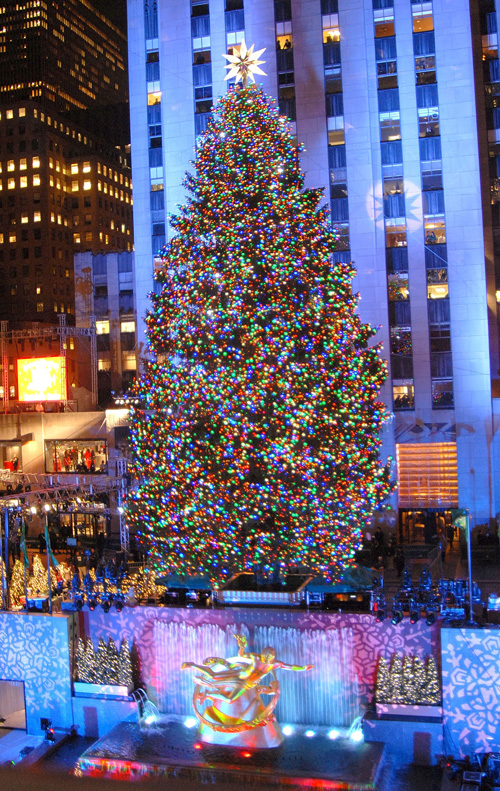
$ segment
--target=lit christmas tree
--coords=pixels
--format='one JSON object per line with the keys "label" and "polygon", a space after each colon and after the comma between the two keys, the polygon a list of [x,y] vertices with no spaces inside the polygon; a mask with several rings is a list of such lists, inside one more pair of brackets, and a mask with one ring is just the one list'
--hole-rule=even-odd
{"label": "lit christmas tree", "polygon": [[88,683],[100,683],[97,665],[97,659],[92,640],[88,639],[86,642],[85,661],[85,681]]}
{"label": "lit christmas tree", "polygon": [[441,692],[439,680],[439,676],[436,661],[434,657],[429,657],[426,665],[427,677],[427,682],[422,702],[426,703],[429,705],[439,705],[441,702]]}
{"label": "lit christmas tree", "polygon": [[78,638],[76,652],[76,680],[85,683],[91,683],[91,673],[87,663],[87,655],[84,641],[80,638]]}
{"label": "lit christmas tree", "polygon": [[24,596],[25,591],[24,578],[25,571],[23,561],[17,559],[14,564],[12,575],[10,582],[9,590],[11,602],[16,605],[19,604],[20,598]]}
{"label": "lit christmas tree", "polygon": [[39,555],[35,555],[33,559],[33,575],[30,581],[30,586],[34,595],[39,596],[48,595],[48,578],[47,571]]}
{"label": "lit christmas tree", "polygon": [[399,655],[395,654],[392,661],[390,671],[390,685],[391,691],[389,700],[393,703],[406,703],[403,692],[403,665],[401,657]]}
{"label": "lit christmas tree", "polygon": [[119,655],[117,683],[130,689],[133,685],[132,665],[131,656],[128,640],[124,639],[121,644]]}
{"label": "lit christmas tree", "polygon": [[119,655],[114,640],[109,637],[106,654],[106,665],[104,674],[104,683],[111,684],[117,684],[119,668]]}
{"label": "lit christmas tree", "polygon": [[381,703],[386,703],[390,702],[391,693],[391,689],[389,667],[387,660],[383,657],[380,657],[378,666],[376,683],[375,696],[376,702]]}
{"label": "lit christmas tree", "polygon": [[132,411],[133,469],[141,483],[128,502],[128,524],[147,548],[154,570],[206,575],[220,583],[234,572],[252,568],[301,565],[336,577],[352,563],[364,526],[368,526],[373,510],[390,493],[389,469],[380,462],[378,433],[387,413],[376,397],[387,373],[377,347],[367,346],[375,331],[356,315],[357,297],[351,293],[352,265],[332,263],[335,241],[325,208],[319,208],[322,191],[305,189],[297,150],[284,120],[260,87],[232,88],[219,102],[197,151],[194,175],[187,175],[185,184],[191,196],[171,223],[177,234],[162,251],[161,294],[152,296],[153,311],[146,317],[152,360],[136,390],[146,408]]}

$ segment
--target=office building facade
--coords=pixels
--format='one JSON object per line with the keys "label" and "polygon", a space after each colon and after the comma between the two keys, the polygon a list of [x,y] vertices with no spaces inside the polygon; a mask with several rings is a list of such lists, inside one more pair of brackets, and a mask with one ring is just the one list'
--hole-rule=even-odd
{"label": "office building facade", "polygon": [[495,491],[496,407],[492,394],[499,373],[495,267],[495,206],[492,216],[490,194],[498,208],[498,178],[496,168],[496,88],[499,80],[495,9],[464,0],[421,2],[405,0],[214,0],[208,2],[128,0],[128,9],[137,311],[139,324],[148,307],[147,293],[153,289],[155,255],[169,234],[167,215],[186,199],[181,180],[209,118],[212,102],[227,90],[223,54],[244,40],[266,50],[262,87],[277,100],[299,142],[306,146],[301,158],[307,187],[322,187],[339,237],[337,259],[355,261],[362,319],[378,327],[390,373],[381,395],[394,416],[384,431],[384,453],[394,455],[402,531],[410,530],[407,513],[427,508],[447,510],[457,506],[469,508],[473,524],[490,522],[500,510],[500,491]]}
{"label": "office building facade", "polygon": [[132,250],[132,225],[131,172],[127,145],[128,127],[123,125],[123,107],[127,100],[126,37],[85,1],[33,0],[21,3],[7,1],[0,10],[0,318],[15,328],[28,322],[57,323],[57,314],[65,314],[69,324],[74,324],[74,299],[73,254],[82,251]]}

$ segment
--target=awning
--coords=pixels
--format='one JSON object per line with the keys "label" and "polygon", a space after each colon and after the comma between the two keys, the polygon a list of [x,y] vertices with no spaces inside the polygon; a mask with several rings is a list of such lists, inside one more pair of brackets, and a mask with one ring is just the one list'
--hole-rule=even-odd
{"label": "awning", "polygon": [[345,572],[340,580],[336,582],[327,582],[323,577],[319,576],[315,578],[306,586],[306,590],[316,593],[335,593],[356,592],[362,590],[371,590],[377,584],[374,580],[380,580],[382,575],[379,571],[356,564]]}
{"label": "awning", "polygon": [[167,576],[155,578],[155,585],[162,585],[170,589],[201,590],[211,590],[211,585],[210,581],[207,577],[199,576],[195,576],[191,577],[187,576],[171,575],[165,575]]}

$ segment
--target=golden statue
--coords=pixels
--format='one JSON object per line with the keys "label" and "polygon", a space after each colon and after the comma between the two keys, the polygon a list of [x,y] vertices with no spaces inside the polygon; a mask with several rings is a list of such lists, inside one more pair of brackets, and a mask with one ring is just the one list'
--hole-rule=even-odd
{"label": "golden statue", "polygon": [[[182,663],[182,669],[194,668],[202,674],[195,677],[195,688],[193,696],[193,709],[200,723],[200,736],[203,741],[210,743],[257,747],[276,747],[282,742],[282,735],[274,715],[274,710],[279,699],[280,687],[275,671],[279,669],[302,671],[312,669],[312,665],[298,666],[288,664],[276,659],[276,650],[268,646],[259,654],[246,651],[247,639],[241,635],[234,635],[239,647],[238,656],[228,660],[217,657],[208,657],[201,665],[191,662]],[[260,683],[269,672],[273,675],[269,684]],[[261,699],[262,694],[271,696],[270,702],[266,703]],[[206,709],[201,708],[206,702],[210,702]]]}

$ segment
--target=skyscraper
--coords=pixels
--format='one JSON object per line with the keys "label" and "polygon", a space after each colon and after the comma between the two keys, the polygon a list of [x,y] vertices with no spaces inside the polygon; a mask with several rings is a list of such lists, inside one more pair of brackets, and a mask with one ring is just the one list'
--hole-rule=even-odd
{"label": "skyscraper", "polygon": [[[496,91],[499,83],[495,10],[468,0],[420,2],[405,0],[265,0],[258,3],[239,0],[156,0],[128,0],[136,281],[139,322],[147,310],[147,292],[153,289],[154,256],[168,235],[167,217],[185,197],[182,180],[198,136],[205,130],[213,100],[227,89],[222,55],[242,41],[266,48],[263,84],[288,117],[297,140],[306,147],[301,157],[308,187],[322,187],[339,237],[337,258],[355,261],[362,319],[377,325],[389,364],[389,377],[381,396],[395,415],[384,434],[386,451],[395,456],[401,534],[416,534],[422,509],[470,508],[473,523],[488,522],[500,508],[500,491],[495,490],[495,470],[500,462],[495,435],[496,401],[491,397],[498,375],[498,335],[495,293],[495,270],[486,153],[490,145],[492,189],[496,184]],[[484,100],[483,62],[488,62],[487,105]]]}
{"label": "skyscraper", "polygon": [[67,313],[69,324],[74,322],[73,254],[80,251],[132,250],[131,183],[129,159],[127,150],[128,126],[124,122],[127,97],[126,48],[125,35],[86,1],[30,0],[23,3],[8,0],[0,9],[0,241],[0,318],[14,325],[30,321],[49,323],[57,320],[57,313]]}

